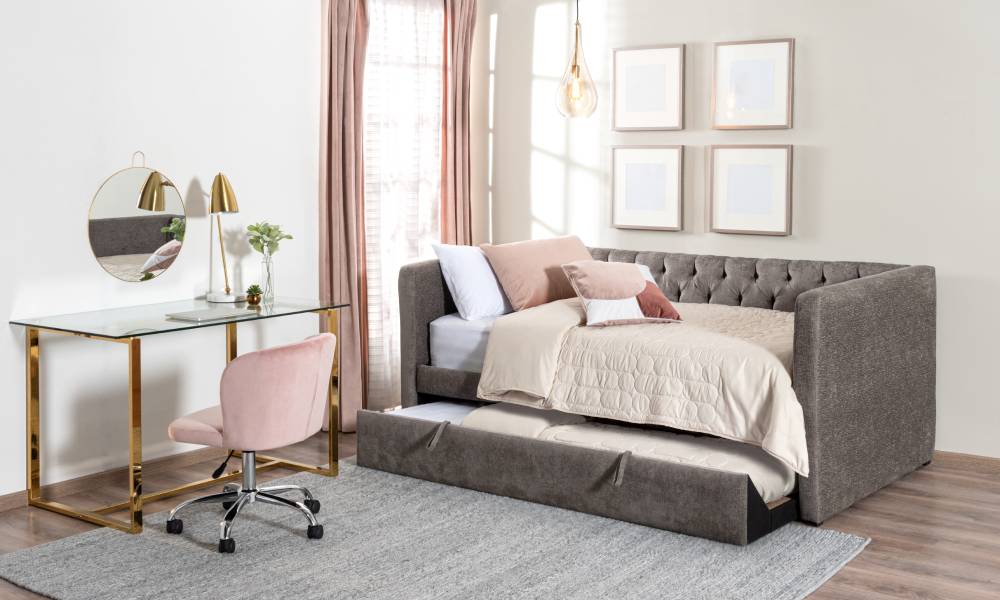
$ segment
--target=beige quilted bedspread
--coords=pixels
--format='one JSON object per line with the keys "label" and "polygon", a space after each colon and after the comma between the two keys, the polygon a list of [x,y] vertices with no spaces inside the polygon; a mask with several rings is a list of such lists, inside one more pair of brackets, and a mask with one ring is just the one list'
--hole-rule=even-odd
{"label": "beige quilted bedspread", "polygon": [[800,474],[808,476],[808,461],[802,411],[793,390],[790,373],[793,314],[769,310],[702,304],[676,303],[683,323],[654,323],[596,328],[580,326],[586,319],[578,299],[550,303],[497,318],[490,336],[477,395],[485,400],[509,402],[628,422],[652,424],[705,433],[759,446]]}

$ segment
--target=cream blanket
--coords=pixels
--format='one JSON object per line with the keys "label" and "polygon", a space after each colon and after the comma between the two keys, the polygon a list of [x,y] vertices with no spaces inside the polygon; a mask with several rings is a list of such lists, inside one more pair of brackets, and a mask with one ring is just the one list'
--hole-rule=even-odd
{"label": "cream blanket", "polygon": [[594,417],[667,426],[757,445],[804,477],[808,475],[808,459],[802,410],[793,390],[790,374],[792,314],[766,310],[710,305],[677,304],[683,323],[655,323],[597,328],[580,326],[586,317],[577,298],[547,304],[497,318],[489,339],[477,396],[485,400],[509,402]]}

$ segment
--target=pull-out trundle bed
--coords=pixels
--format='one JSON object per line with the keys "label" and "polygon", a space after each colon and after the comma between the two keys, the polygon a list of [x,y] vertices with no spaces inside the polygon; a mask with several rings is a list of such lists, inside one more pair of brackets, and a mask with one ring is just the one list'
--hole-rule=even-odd
{"label": "pull-out trundle bed", "polygon": [[[464,369],[435,366],[431,359],[431,322],[456,311],[436,260],[409,265],[400,272],[403,410],[392,413],[361,412],[358,421],[358,465],[618,519],[730,543],[746,544],[797,518],[817,524],[932,459],[935,413],[935,279],[932,267],[740,258],[592,249],[594,259],[645,264],[670,300],[760,308],[794,313],[794,344],[791,359],[796,396],[803,409],[810,476],[790,479],[787,485],[759,485],[769,472],[775,481],[783,481],[766,456],[757,460],[767,473],[748,463],[725,459],[727,441],[649,428],[635,427],[682,449],[667,457],[631,450],[627,428],[604,424],[560,425],[536,434],[467,426],[472,405],[455,404],[454,400],[475,402],[479,378],[474,359],[451,361],[448,366],[464,365]],[[593,427],[615,430],[624,441],[618,444],[590,443],[602,432]],[[712,459],[697,458],[715,451]]]}

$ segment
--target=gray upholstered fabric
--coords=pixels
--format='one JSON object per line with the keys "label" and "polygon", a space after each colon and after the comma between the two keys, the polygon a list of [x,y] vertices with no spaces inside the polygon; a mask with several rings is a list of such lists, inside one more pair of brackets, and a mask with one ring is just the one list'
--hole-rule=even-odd
{"label": "gray upholstered fabric", "polygon": [[794,385],[798,399],[803,406],[810,454],[810,478],[799,478],[802,515],[807,521],[820,522],[931,460],[935,441],[936,293],[934,268],[923,266],[913,266],[810,291],[799,296],[795,319]]}
{"label": "gray upholstered fabric", "polygon": [[426,365],[419,365],[417,371],[417,389],[423,394],[468,400],[476,400],[478,383],[481,373],[442,368]]}
{"label": "gray upholstered fabric", "polygon": [[160,229],[169,225],[173,218],[183,218],[185,215],[161,214],[145,216],[93,219],[88,222],[89,238],[92,249],[96,257],[133,254],[151,254],[173,237],[169,234],[162,233]]}
{"label": "gray upholstered fabric", "polygon": [[440,423],[363,410],[358,417],[358,465],[433,481],[585,512],[729,543],[747,544],[748,478],[744,475],[635,456],[629,458],[620,487],[613,485],[620,457],[618,453],[452,426],[448,426],[432,450],[428,447]]}
{"label": "gray upholstered fabric", "polygon": [[[796,312],[794,371],[795,388],[805,413],[812,476],[799,482],[803,518],[812,522],[822,521],[931,459],[935,425],[935,275],[932,267],[906,267],[882,263],[834,262],[706,256],[591,248],[594,259],[647,264],[663,292],[673,300],[757,307]],[[418,368],[429,363],[429,322],[455,310],[435,260],[404,267],[400,274],[400,306],[402,330],[402,405],[416,405],[424,395],[473,400],[478,374],[436,369]]]}
{"label": "gray upholstered fabric", "polygon": [[894,265],[875,263],[834,262],[776,259],[765,259],[632,251],[598,248],[591,248],[594,259],[615,262],[631,262],[649,267],[660,288],[669,299],[681,302],[708,303],[794,311],[797,295],[808,290],[883,272],[899,267]]}
{"label": "gray upholstered fabric", "polygon": [[449,293],[437,259],[405,265],[399,272],[398,289],[400,301],[401,347],[401,400],[403,407],[418,404],[417,381],[417,372],[419,365],[430,365],[429,328],[430,322],[439,317],[457,311]]}

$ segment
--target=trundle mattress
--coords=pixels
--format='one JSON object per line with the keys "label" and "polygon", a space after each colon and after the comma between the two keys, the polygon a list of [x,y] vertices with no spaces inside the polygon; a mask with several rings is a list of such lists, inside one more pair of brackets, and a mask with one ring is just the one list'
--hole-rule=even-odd
{"label": "trundle mattress", "polygon": [[438,422],[445,421],[473,429],[618,452],[626,452],[652,459],[747,475],[766,504],[791,494],[795,485],[795,475],[792,470],[755,446],[707,436],[699,436],[654,429],[612,425],[590,421],[577,415],[508,404],[477,405],[471,403],[435,402],[402,409],[392,414]]}

